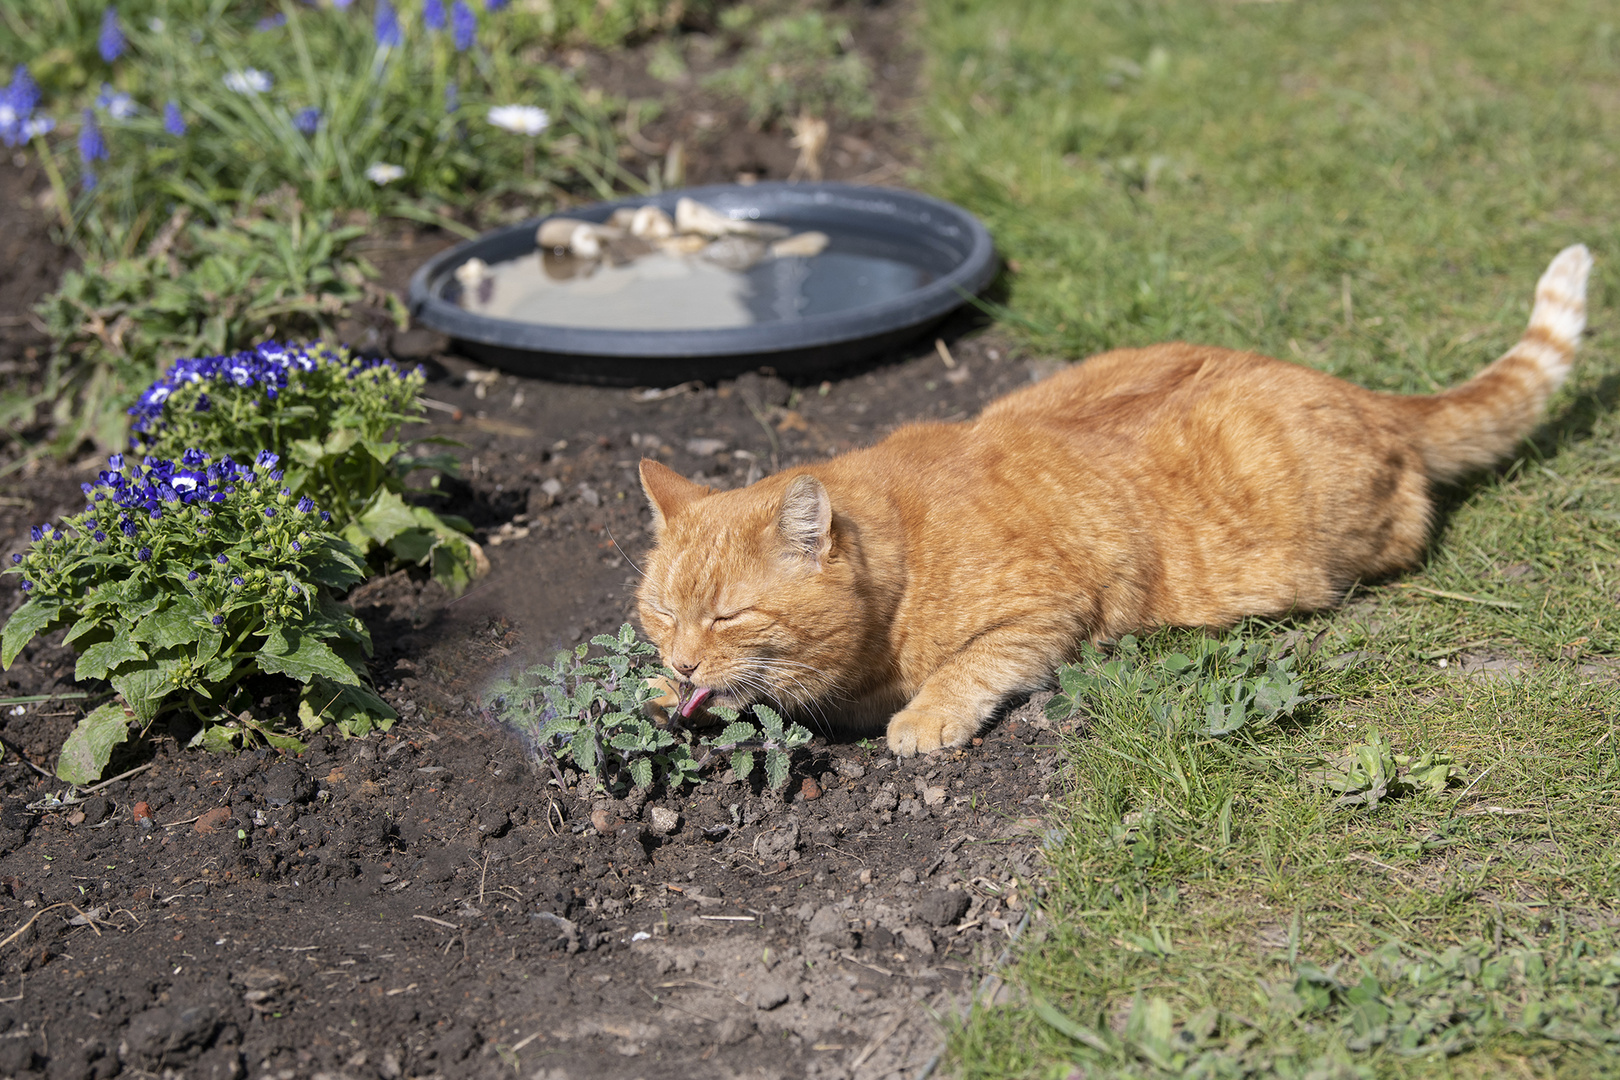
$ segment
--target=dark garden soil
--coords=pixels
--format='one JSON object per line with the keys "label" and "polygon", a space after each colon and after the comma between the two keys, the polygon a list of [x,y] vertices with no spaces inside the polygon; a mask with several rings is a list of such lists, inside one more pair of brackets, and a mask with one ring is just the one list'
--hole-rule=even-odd
{"label": "dark garden soil", "polygon": [[[73,656],[57,636],[34,643],[0,680],[0,1077],[541,1077],[915,1077],[940,1048],[940,1019],[963,1007],[1025,918],[1048,799],[1056,794],[1059,736],[1027,705],[966,749],[900,762],[856,733],[824,733],[796,756],[785,796],[721,775],[693,792],[619,802],[565,788],[533,766],[518,740],[480,714],[479,695],[496,674],[620,625],[631,613],[636,561],[651,541],[634,468],[645,454],[717,488],[872,442],[906,420],[962,418],[1031,377],[1036,365],[967,321],[947,330],[952,367],[928,339],[878,365],[797,386],[759,373],[716,385],[644,392],[549,384],[481,370],[450,354],[436,334],[354,325],[350,338],[428,368],[431,429],[465,444],[449,508],[474,520],[493,569],[460,600],[406,570],[369,582],[349,596],[378,646],[371,673],[402,718],[389,733],[351,742],[318,737],[297,757],[259,750],[224,758],[185,751],[160,732],[111,767],[129,774],[74,796],[51,774],[57,748],[101,687],[72,682]],[[0,175],[0,380],[17,385],[36,379],[47,345],[26,316],[68,261],[50,242],[35,175],[9,163]],[[0,556],[23,548],[29,526],[71,512],[99,459],[23,462],[13,443],[0,464]],[[367,252],[393,288],[447,239],[438,233],[376,233]],[[732,142],[692,140],[687,178],[718,179],[739,168],[724,147],[787,135],[744,132]],[[834,138],[829,175],[857,176],[904,157],[891,150],[869,159]]]}

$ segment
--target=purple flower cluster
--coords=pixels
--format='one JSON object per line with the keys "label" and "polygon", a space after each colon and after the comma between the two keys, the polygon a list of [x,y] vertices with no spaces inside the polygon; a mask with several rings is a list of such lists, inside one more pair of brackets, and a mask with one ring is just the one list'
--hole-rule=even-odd
{"label": "purple flower cluster", "polygon": [[[363,371],[382,366],[398,370],[392,361],[380,359],[348,359],[320,348],[268,342],[237,354],[180,359],[176,361],[162,377],[148,387],[128,411],[133,418],[132,431],[136,434],[150,432],[161,420],[166,402],[176,389],[188,383],[225,382],[241,388],[260,386],[268,400],[277,398],[295,372],[309,372],[325,364],[345,367],[350,378]],[[210,406],[204,394],[196,403],[196,408],[205,411]]]}
{"label": "purple flower cluster", "polygon": [[15,147],[26,143],[36,136],[49,133],[55,126],[54,119],[34,114],[40,99],[39,88],[30,75],[25,65],[18,65],[9,84],[0,91],[0,140],[8,147]]}
{"label": "purple flower cluster", "polygon": [[94,482],[80,485],[93,509],[103,509],[95,504],[111,503],[120,514],[119,527],[126,535],[133,536],[137,530],[127,515],[143,513],[151,519],[160,519],[165,504],[221,503],[236,490],[235,484],[252,482],[255,473],[226,456],[216,463],[199,450],[186,450],[179,463],[148,457],[142,464],[135,464],[122,454],[113,454]]}

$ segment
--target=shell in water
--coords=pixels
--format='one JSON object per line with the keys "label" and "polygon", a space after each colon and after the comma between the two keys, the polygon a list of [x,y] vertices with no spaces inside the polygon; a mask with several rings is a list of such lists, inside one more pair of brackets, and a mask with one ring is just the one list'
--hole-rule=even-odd
{"label": "shell in water", "polygon": [[634,211],[627,226],[632,236],[652,241],[666,239],[675,235],[674,221],[663,211],[654,205],[644,205]]}
{"label": "shell in water", "polygon": [[749,236],[765,240],[772,240],[787,236],[792,231],[783,226],[743,219],[732,219],[706,205],[689,198],[682,198],[677,203],[675,218],[675,230],[680,233],[694,233],[715,238],[731,235]]}
{"label": "shell in water", "polygon": [[770,247],[770,255],[777,257],[814,257],[822,253],[831,241],[826,233],[818,231],[807,231],[773,242]]}

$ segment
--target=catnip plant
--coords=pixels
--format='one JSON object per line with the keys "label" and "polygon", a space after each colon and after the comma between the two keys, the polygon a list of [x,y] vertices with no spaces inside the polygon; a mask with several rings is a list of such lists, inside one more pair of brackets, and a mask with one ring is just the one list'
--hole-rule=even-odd
{"label": "catnip plant", "polygon": [[481,548],[468,537],[470,522],[405,502],[407,477],[419,468],[453,473],[457,463],[450,454],[422,452],[432,440],[404,440],[400,428],[421,418],[418,395],[425,381],[420,371],[402,372],[390,361],[355,357],[341,348],[321,344],[297,345],[270,342],[236,354],[180,359],[142,394],[130,411],[133,448],[161,458],[193,445],[246,459],[265,448],[286,460],[285,485],[296,495],[307,495],[332,511],[336,531],[365,554],[383,550],[401,562],[424,566],[454,594],[488,568]]}
{"label": "catnip plant", "polygon": [[288,488],[276,454],[264,450],[247,466],[192,449],[173,461],[149,457],[141,464],[114,454],[93,483],[85,483],[86,509],[56,524],[34,527],[28,552],[14,555],[5,572],[17,576],[27,598],[0,631],[0,668],[7,668],[35,636],[65,625],[65,641],[78,652],[75,680],[107,680],[118,697],[83,718],[63,747],[56,771],[63,780],[82,785],[97,778],[134,723],[142,733],[166,717],[175,731],[192,731],[188,744],[220,750],[258,737],[277,746],[298,748],[298,740],[248,716],[253,702],[243,683],[256,675],[282,675],[300,684],[298,718],[305,731],[333,724],[348,736],[391,725],[396,714],[370,688],[364,664],[372,645],[364,624],[332,596],[366,577],[362,554],[330,529],[330,514]]}
{"label": "catnip plant", "polygon": [[767,705],[754,705],[758,728],[731,709],[716,710],[726,726],[714,737],[701,737],[682,727],[674,715],[660,723],[649,708],[673,673],[656,663],[657,650],[625,623],[616,635],[599,635],[569,651],[559,652],[551,664],[540,664],[491,685],[485,696],[485,716],[514,730],[527,742],[536,761],[548,767],[560,786],[567,787],[563,766],[572,766],[602,789],[620,794],[632,786],[646,791],[658,784],[668,789],[701,783],[703,773],[717,757],[727,762],[741,781],[752,773],[756,753],[763,754],[766,783],[777,790],[787,783],[791,752],[809,742],[812,735],[800,725],[789,723]]}

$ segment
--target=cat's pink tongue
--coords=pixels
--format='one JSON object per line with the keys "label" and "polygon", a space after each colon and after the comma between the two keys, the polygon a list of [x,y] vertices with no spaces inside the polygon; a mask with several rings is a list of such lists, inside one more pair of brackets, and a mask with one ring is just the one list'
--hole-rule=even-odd
{"label": "cat's pink tongue", "polygon": [[682,718],[689,718],[692,714],[714,691],[709,687],[694,687],[690,695],[680,707],[680,714]]}

